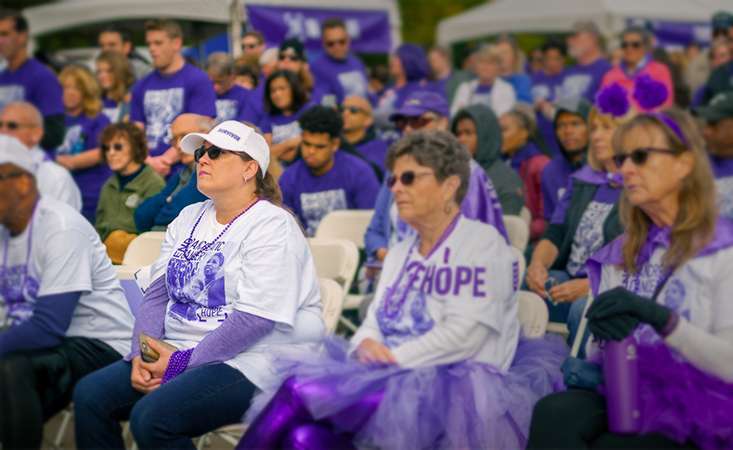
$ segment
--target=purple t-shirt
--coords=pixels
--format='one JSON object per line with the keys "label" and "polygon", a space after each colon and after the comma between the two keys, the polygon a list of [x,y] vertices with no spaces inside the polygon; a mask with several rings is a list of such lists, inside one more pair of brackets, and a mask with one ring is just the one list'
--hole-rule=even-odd
{"label": "purple t-shirt", "polygon": [[551,159],[551,160],[544,168],[541,175],[541,190],[542,188],[544,215],[546,220],[550,221],[553,216],[553,212],[566,190],[570,176],[576,168],[564,155],[560,154]]}
{"label": "purple t-shirt", "polygon": [[[216,105],[216,122],[222,122],[228,120],[234,120],[252,123],[261,129],[263,133],[270,133],[269,122],[263,120],[263,115],[257,111],[254,101],[254,91],[250,91],[238,85],[234,85],[226,93],[217,96]],[[262,125],[267,125],[266,129]]]}
{"label": "purple t-shirt", "polygon": [[600,58],[593,63],[585,65],[577,65],[567,69],[565,75],[562,87],[562,97],[574,97],[581,96],[593,104],[597,92],[600,86],[605,73],[613,67],[608,60],[604,58]]}
{"label": "purple t-shirt", "polygon": [[385,170],[386,157],[388,149],[388,145],[387,142],[379,138],[375,138],[366,142],[361,143],[356,146],[357,151],[365,158],[369,161],[378,165],[383,173]]}
{"label": "purple t-shirt", "polygon": [[57,78],[51,70],[34,58],[28,58],[17,70],[12,72],[7,68],[0,73],[0,109],[10,102],[19,101],[28,101],[38,108],[42,115],[46,116],[65,113],[62,101],[62,88]]}
{"label": "purple t-shirt", "polygon": [[[551,102],[562,98],[562,87],[565,77],[565,71],[556,75],[547,75],[542,72],[536,73],[533,77],[533,82],[532,93],[533,101],[545,100]],[[540,135],[547,149],[554,155],[559,152],[559,146],[557,142],[553,120],[552,118],[547,118],[540,110],[536,114],[537,127]]]}
{"label": "purple t-shirt", "polygon": [[267,117],[266,122],[272,133],[272,144],[278,144],[295,137],[300,136],[301,130],[298,120],[302,113],[314,105],[309,102],[304,105],[295,113],[287,116],[280,114],[272,114]]}
{"label": "purple t-shirt", "polygon": [[319,176],[313,175],[304,160],[299,160],[287,168],[280,177],[279,183],[282,191],[284,204],[291,208],[306,229],[307,236],[313,236],[321,219],[331,211],[342,209],[373,209],[380,186],[372,168],[365,161],[341,151],[337,151],[334,156],[334,165],[326,174]]}
{"label": "purple t-shirt", "polygon": [[[100,145],[98,140],[101,133],[110,122],[105,114],[101,113],[92,118],[83,115],[75,116],[65,115],[66,133],[62,144],[56,150],[56,155],[76,155],[84,151],[96,148]],[[72,175],[82,194],[82,214],[93,224],[101,188],[112,173],[107,164],[101,163],[86,169],[72,171]]]}
{"label": "purple t-shirt", "polygon": [[144,125],[151,156],[158,156],[169,148],[171,138],[170,125],[177,116],[183,113],[194,113],[212,117],[216,117],[216,95],[210,80],[204,72],[190,64],[186,63],[181,70],[171,75],[163,75],[157,70],[152,72],[134,85],[132,91],[130,118],[131,122],[140,122]]}
{"label": "purple t-shirt", "polygon": [[316,85],[321,85],[324,95],[334,95],[339,105],[345,97],[352,95],[357,95],[367,98],[368,93],[367,90],[368,85],[365,67],[359,58],[350,53],[345,60],[340,61],[333,58],[327,54],[323,54],[310,65],[311,69],[316,81]]}

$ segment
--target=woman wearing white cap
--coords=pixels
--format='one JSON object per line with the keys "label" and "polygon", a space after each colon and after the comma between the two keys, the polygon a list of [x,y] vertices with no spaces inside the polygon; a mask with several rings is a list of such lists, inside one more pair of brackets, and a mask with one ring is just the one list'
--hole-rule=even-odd
{"label": "woman wearing white cap", "polygon": [[[168,228],[159,260],[150,268],[152,281],[137,314],[131,352],[125,360],[98,371],[80,381],[74,395],[77,448],[124,448],[118,421],[129,419],[133,435],[140,448],[193,448],[191,438],[240,420],[256,391],[277,382],[272,359],[287,351],[308,351],[323,335],[319,289],[312,259],[306,240],[292,216],[279,206],[280,198],[276,183],[267,172],[270,151],[263,137],[241,122],[225,121],[206,134],[192,133],[182,138],[182,151],[196,155],[198,189],[211,199],[185,208]],[[139,348],[149,361],[156,358],[147,350],[160,354],[156,362],[143,362]],[[141,332],[152,338],[140,345]]]}

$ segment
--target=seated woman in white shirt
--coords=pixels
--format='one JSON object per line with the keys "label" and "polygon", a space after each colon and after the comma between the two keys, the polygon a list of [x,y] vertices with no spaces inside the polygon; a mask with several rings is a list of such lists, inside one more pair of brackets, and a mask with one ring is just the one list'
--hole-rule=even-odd
{"label": "seated woman in white shirt", "polygon": [[[581,448],[695,448],[714,449],[733,448],[733,429],[729,418],[733,407],[733,302],[730,297],[733,287],[733,224],[717,215],[714,180],[697,126],[688,114],[677,110],[667,110],[660,113],[644,113],[621,127],[614,137],[615,158],[624,182],[620,213],[627,232],[595,254],[588,264],[592,291],[599,293],[587,314],[590,331],[596,339],[607,342],[624,340],[636,346],[638,370],[638,394],[628,404],[637,404],[639,414],[625,434],[615,434],[619,417],[609,412],[621,394],[604,396],[595,392],[575,390],[552,395],[539,402],[534,412],[528,448],[576,449]],[[601,360],[597,345],[589,348],[590,360]],[[621,379],[626,372],[616,372],[614,379]],[[622,386],[630,393],[632,382]],[[608,371],[612,360],[604,357]]]}
{"label": "seated woman in white shirt", "polygon": [[386,449],[429,448],[523,448],[529,423],[529,413],[535,401],[562,383],[559,367],[567,351],[560,340],[520,340],[516,293],[519,280],[517,261],[506,241],[493,226],[463,217],[459,206],[468,187],[470,154],[451,134],[440,131],[418,131],[403,138],[391,148],[388,156],[389,182],[401,218],[418,232],[394,246],[387,255],[375,297],[366,319],[348,345],[344,341],[326,340],[327,355],[296,363],[286,372],[291,375],[255,419],[256,406],[247,414],[251,424],[237,448],[345,448],[362,447]]}
{"label": "seated woman in white shirt", "polygon": [[[186,207],[168,227],[160,257],[150,270],[151,282],[136,318],[131,353],[122,361],[95,372],[81,381],[74,394],[77,447],[82,449],[124,448],[118,421],[129,419],[133,436],[140,449],[165,448],[194,449],[191,438],[241,420],[256,390],[279,384],[272,361],[284,351],[312,352],[324,333],[318,281],[306,239],[292,215],[280,207],[280,195],[273,177],[267,173],[270,151],[263,137],[241,122],[225,121],[206,134],[190,133],[181,140],[182,151],[196,155],[198,189],[211,199]],[[142,361],[139,338],[142,333],[151,337],[147,345],[160,355],[155,362]],[[177,348],[173,351],[166,348],[166,343]]]}

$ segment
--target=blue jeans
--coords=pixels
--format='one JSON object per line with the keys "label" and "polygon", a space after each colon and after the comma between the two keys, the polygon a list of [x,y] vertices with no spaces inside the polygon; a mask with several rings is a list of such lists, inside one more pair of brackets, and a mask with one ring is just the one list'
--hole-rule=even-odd
{"label": "blue jeans", "polygon": [[76,445],[78,449],[125,449],[119,421],[129,420],[133,436],[140,449],[194,449],[191,439],[223,426],[240,422],[250,403],[256,388],[241,372],[223,363],[207,365],[188,370],[169,382],[146,395],[133,389],[130,382],[131,362],[119,361],[84,377],[76,386],[74,396]]}
{"label": "blue jeans", "polygon": [[[571,303],[562,303],[554,304],[547,299],[544,300],[548,308],[549,314],[549,321],[552,322],[565,323],[567,322],[571,306]],[[550,278],[554,278],[557,282],[557,284],[561,284],[572,279],[571,277],[567,272],[559,270],[550,270],[548,274]]]}
{"label": "blue jeans", "polygon": [[[545,301],[548,307],[551,322],[555,322],[566,323],[569,331],[568,341],[568,345],[572,345],[574,339],[577,333],[584,309],[587,301],[587,297],[583,297],[571,303],[560,303],[554,306],[547,298]],[[549,276],[554,278],[560,284],[573,279],[566,271],[553,270],[549,272]],[[586,328],[578,357],[584,358],[584,350],[585,344],[590,334]]]}

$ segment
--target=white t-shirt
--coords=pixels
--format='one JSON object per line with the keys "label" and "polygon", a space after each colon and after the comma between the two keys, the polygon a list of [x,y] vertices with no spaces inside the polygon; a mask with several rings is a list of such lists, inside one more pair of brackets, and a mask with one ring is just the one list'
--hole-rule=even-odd
{"label": "white t-shirt", "polygon": [[63,167],[56,163],[48,157],[42,149],[37,146],[30,150],[33,159],[36,165],[36,172],[35,176],[38,189],[41,195],[48,198],[53,198],[68,204],[77,211],[81,211],[82,203],[80,190],[69,172]]}
{"label": "white t-shirt", "polygon": [[38,297],[73,292],[82,293],[65,336],[95,338],[106,343],[122,355],[129,353],[133,319],[115,270],[97,233],[86,219],[66,204],[53,199],[42,197],[37,205],[31,222],[21,234],[11,238],[7,229],[0,227],[0,252],[3,263],[0,269],[0,301],[7,309],[7,318],[11,324],[23,322],[32,316],[34,303]]}
{"label": "white t-shirt", "polygon": [[[364,338],[372,338],[391,348],[400,365],[407,367],[444,364],[466,359],[489,364],[500,370],[507,370],[513,359],[519,336],[518,307],[516,297],[518,286],[518,262],[506,241],[493,226],[460,216],[454,227],[426,258],[418,253],[418,236],[414,235],[396,244],[387,255],[372,305],[364,322],[352,339],[352,346],[356,347]],[[479,324],[489,332],[477,335],[481,342],[471,342],[472,337],[446,346],[446,342],[434,342],[430,335],[435,335],[456,317],[471,325]]]}
{"label": "white t-shirt", "polygon": [[272,361],[278,356],[285,353],[314,351],[325,333],[318,280],[313,260],[307,242],[294,218],[287,211],[261,199],[223,231],[227,226],[217,223],[213,203],[209,201],[193,204],[183,209],[167,230],[160,257],[152,267],[152,280],[165,274],[169,297],[165,320],[165,340],[179,348],[191,348],[216,328],[234,311],[241,311],[274,321],[276,325],[271,333],[226,363],[239,370],[258,387],[263,388],[279,381]]}

